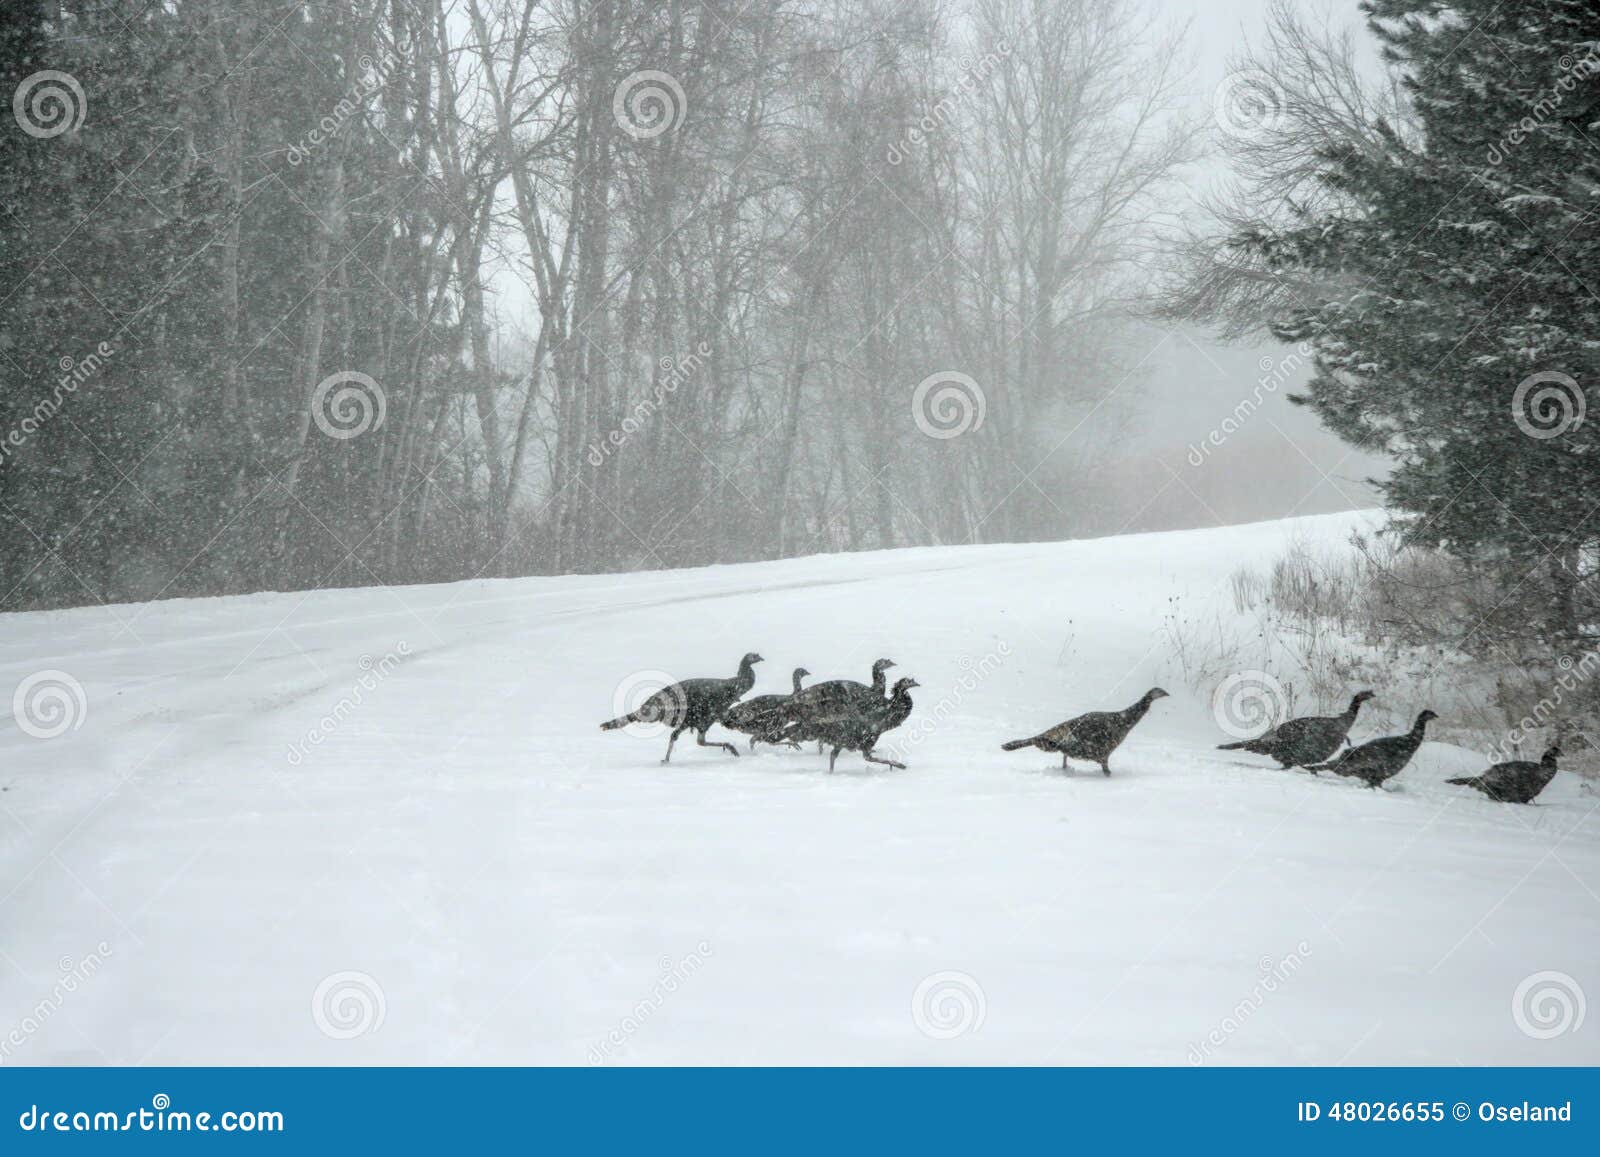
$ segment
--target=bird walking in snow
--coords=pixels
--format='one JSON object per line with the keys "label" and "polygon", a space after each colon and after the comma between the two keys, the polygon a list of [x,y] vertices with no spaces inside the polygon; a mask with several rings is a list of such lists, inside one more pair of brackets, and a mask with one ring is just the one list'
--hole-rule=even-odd
{"label": "bird walking in snow", "polygon": [[1352,698],[1345,712],[1338,716],[1306,717],[1289,720],[1253,739],[1219,745],[1217,750],[1242,750],[1273,758],[1284,768],[1320,763],[1333,757],[1346,742],[1362,704],[1375,696],[1372,691],[1361,691]]}
{"label": "bird walking in snow", "polygon": [[1376,739],[1346,751],[1336,759],[1307,766],[1312,771],[1329,770],[1340,776],[1359,778],[1373,789],[1400,773],[1421,746],[1427,723],[1438,717],[1432,710],[1424,710],[1417,717],[1412,729],[1406,734]]}
{"label": "bird walking in snow", "polygon": [[1493,765],[1479,776],[1447,779],[1445,783],[1473,787],[1494,801],[1522,804],[1531,803],[1558,773],[1557,760],[1561,753],[1558,746],[1553,745],[1544,752],[1539,761],[1508,761]]}
{"label": "bird walking in snow", "polygon": [[919,686],[913,678],[899,679],[886,700],[863,686],[853,698],[838,698],[830,706],[815,711],[802,723],[796,723],[796,737],[816,740],[832,748],[828,772],[833,773],[837,757],[841,750],[859,751],[868,762],[904,770],[904,764],[892,759],[877,756],[873,750],[883,734],[900,726],[914,707],[908,691]]}
{"label": "bird walking in snow", "polygon": [[[861,693],[869,690],[867,685],[851,680],[839,679],[817,683],[794,694],[791,700],[791,707],[798,718],[846,703],[854,702]],[[870,688],[872,695],[881,700],[886,696],[886,671],[896,665],[892,659],[881,658],[871,666],[872,680]]]}
{"label": "bird walking in snow", "polygon": [[1138,701],[1129,707],[1117,712],[1090,712],[1057,725],[1033,737],[1011,741],[1002,745],[1002,750],[1010,751],[1030,747],[1062,754],[1062,768],[1067,769],[1069,757],[1097,763],[1107,777],[1111,774],[1108,763],[1109,756],[1123,741],[1131,730],[1145,715],[1154,701],[1169,694],[1157,686],[1150,690]]}
{"label": "bird walking in snow", "polygon": [[758,696],[736,703],[728,709],[722,719],[723,726],[750,736],[749,749],[753,751],[757,742],[763,742],[773,745],[783,743],[798,749],[799,744],[783,734],[793,718],[790,708],[791,700],[802,692],[802,679],[811,673],[801,666],[793,671],[793,694],[771,694]]}
{"label": "bird walking in snow", "polygon": [[[864,696],[880,702],[887,700],[886,671],[896,665],[892,659],[880,658],[871,667],[872,681],[870,687],[853,680],[831,680],[815,684],[791,696],[788,707],[793,724],[789,735],[791,739],[813,738],[801,734],[806,724],[813,719],[839,711],[865,701]],[[822,743],[819,738],[818,754],[822,752]]]}
{"label": "bird walking in snow", "polygon": [[764,660],[760,654],[752,652],[743,656],[736,676],[727,679],[703,678],[685,680],[657,690],[633,712],[601,724],[601,730],[619,729],[635,722],[660,723],[672,727],[667,752],[661,763],[668,763],[677,738],[684,730],[694,730],[699,746],[718,747],[737,757],[738,751],[732,744],[708,742],[705,736],[709,726],[720,721],[729,708],[754,685],[753,665]]}

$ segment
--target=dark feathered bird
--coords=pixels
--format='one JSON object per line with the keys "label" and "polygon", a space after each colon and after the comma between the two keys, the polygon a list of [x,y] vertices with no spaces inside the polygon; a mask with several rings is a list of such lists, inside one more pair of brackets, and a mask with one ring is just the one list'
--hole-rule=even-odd
{"label": "dark feathered bird", "polygon": [[1153,702],[1169,694],[1159,687],[1150,690],[1137,702],[1124,710],[1113,712],[1090,712],[1071,719],[1033,737],[1011,741],[1002,745],[1002,750],[1009,751],[1029,747],[1062,754],[1063,769],[1067,768],[1069,757],[1098,763],[1105,775],[1110,776],[1108,757],[1123,741],[1131,730],[1144,716]]}
{"label": "dark feathered bird", "polygon": [[712,724],[719,722],[728,709],[754,685],[753,665],[764,660],[758,653],[750,652],[741,659],[737,675],[727,679],[705,678],[685,680],[665,687],[651,695],[639,708],[627,715],[602,723],[601,730],[618,729],[634,722],[661,723],[673,728],[663,763],[668,763],[677,738],[684,730],[694,730],[699,746],[719,747],[737,757],[738,751],[732,744],[707,742],[706,732]]}
{"label": "dark feathered bird", "polygon": [[1329,770],[1338,775],[1359,778],[1374,788],[1398,774],[1412,758],[1422,743],[1427,723],[1438,716],[1430,710],[1424,710],[1418,716],[1412,729],[1406,734],[1376,739],[1348,750],[1336,759],[1312,765],[1308,769],[1314,771]]}
{"label": "dark feathered bird", "polygon": [[1552,745],[1544,753],[1540,761],[1508,761],[1493,765],[1479,776],[1447,779],[1449,784],[1473,787],[1495,801],[1522,804],[1529,803],[1540,794],[1558,772],[1557,760],[1561,753],[1559,747]]}
{"label": "dark feathered bird", "polygon": [[1362,704],[1375,696],[1372,691],[1361,691],[1354,696],[1344,714],[1334,716],[1297,718],[1285,722],[1254,739],[1219,745],[1218,750],[1242,750],[1276,759],[1283,768],[1308,765],[1330,759],[1348,739],[1348,735]]}
{"label": "dark feathered bird", "polygon": [[852,698],[840,698],[832,706],[813,713],[805,722],[796,725],[801,738],[813,739],[832,747],[828,772],[833,773],[838,753],[847,749],[861,752],[867,761],[903,770],[905,765],[895,760],[876,756],[873,751],[881,735],[900,726],[908,717],[913,705],[908,691],[920,685],[910,678],[898,680],[887,700],[874,693],[870,688],[863,688]]}
{"label": "dark feathered bird", "polygon": [[[802,719],[819,712],[829,711],[842,704],[855,701],[859,694],[868,690],[867,685],[851,680],[823,681],[796,693],[791,699],[790,706],[796,717]],[[869,691],[881,701],[886,695],[886,670],[896,665],[891,659],[881,658],[872,665],[872,682]]]}
{"label": "dark feathered bird", "polygon": [[810,673],[804,668],[796,668],[793,673],[793,694],[771,694],[758,696],[733,704],[721,719],[724,726],[751,736],[749,748],[753,751],[757,742],[773,744],[785,743],[798,748],[798,743],[782,734],[793,718],[789,708],[791,699],[802,691],[802,679]]}
{"label": "dark feathered bird", "polygon": [[[811,718],[830,713],[842,707],[863,701],[862,697],[870,692],[871,698],[881,702],[886,699],[886,671],[896,665],[891,659],[881,658],[872,665],[872,681],[870,686],[851,680],[831,680],[815,684],[792,696],[789,705],[790,718],[797,726],[791,729],[788,738],[795,740],[816,737],[803,734],[804,726]],[[822,749],[819,739],[819,755]]]}

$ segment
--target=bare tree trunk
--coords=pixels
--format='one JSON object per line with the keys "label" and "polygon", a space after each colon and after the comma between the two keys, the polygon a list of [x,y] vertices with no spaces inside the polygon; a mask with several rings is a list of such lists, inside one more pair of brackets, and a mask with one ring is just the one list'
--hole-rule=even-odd
{"label": "bare tree trunk", "polygon": [[325,178],[325,194],[308,268],[313,284],[303,323],[298,358],[298,379],[303,391],[293,444],[293,456],[280,483],[288,499],[283,505],[278,535],[278,551],[280,558],[287,560],[290,528],[294,518],[292,511],[303,464],[307,455],[317,388],[322,378],[322,351],[329,306],[328,282],[334,272],[331,256],[334,242],[343,240],[345,219],[344,152],[342,138]]}
{"label": "bare tree trunk", "polygon": [[560,512],[558,538],[558,563],[564,570],[583,569],[592,559],[588,538],[595,521],[593,491],[581,481],[584,446],[596,432],[592,415],[601,408],[610,389],[606,349],[610,338],[607,271],[609,255],[609,202],[614,162],[612,150],[615,31],[615,0],[599,0],[586,15],[587,28],[577,48],[580,74],[585,77],[584,111],[579,134],[582,167],[576,184],[578,197],[577,277],[573,311],[576,326],[567,339],[573,372],[565,396],[565,425],[558,435]]}

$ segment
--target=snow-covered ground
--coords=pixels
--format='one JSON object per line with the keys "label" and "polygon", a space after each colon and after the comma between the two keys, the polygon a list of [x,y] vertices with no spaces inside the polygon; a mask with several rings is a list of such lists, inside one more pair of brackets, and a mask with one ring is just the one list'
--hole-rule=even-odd
{"label": "snow-covered ground", "polygon": [[[0,1061],[7,1063],[1350,1063],[1600,1063],[1600,1016],[1575,1027],[1577,989],[1600,996],[1600,797],[1564,773],[1533,808],[1498,806],[1440,780],[1481,765],[1475,754],[1430,742],[1387,794],[1227,753],[1205,697],[1178,682],[1159,625],[1172,597],[1228,610],[1226,578],[1241,563],[1267,565],[1295,536],[1339,544],[1359,514],[1233,528],[1042,545],[918,549],[673,572],[258,596],[8,616],[0,633],[0,690],[47,670],[67,674],[65,717],[0,731]],[[891,741],[910,769],[886,772],[845,753],[833,777],[813,750],[730,756],[681,741],[671,766],[659,765],[666,738],[597,730],[642,672],[727,676],[747,649],[763,652],[756,692],[786,689],[792,667],[857,679],[882,654],[923,684],[911,722]],[[998,745],[1087,709],[1126,705],[1157,681],[1171,691],[1114,757],[1112,777]]]}

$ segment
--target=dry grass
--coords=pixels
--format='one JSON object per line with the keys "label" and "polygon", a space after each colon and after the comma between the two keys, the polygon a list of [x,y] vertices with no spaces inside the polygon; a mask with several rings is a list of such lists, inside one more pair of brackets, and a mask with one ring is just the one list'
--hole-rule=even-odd
{"label": "dry grass", "polygon": [[1238,669],[1264,670],[1285,687],[1294,711],[1340,708],[1346,695],[1364,686],[1378,693],[1369,721],[1375,728],[1408,724],[1415,711],[1428,705],[1442,714],[1437,737],[1503,755],[1534,755],[1558,734],[1573,764],[1600,765],[1591,736],[1600,736],[1600,656],[1564,656],[1558,664],[1538,641],[1496,631],[1495,613],[1504,595],[1490,579],[1440,551],[1358,536],[1343,551],[1297,541],[1267,569],[1241,568],[1231,576],[1229,590],[1236,618],[1249,625],[1243,631],[1172,614],[1164,628],[1183,676],[1208,692],[1218,679]]}

